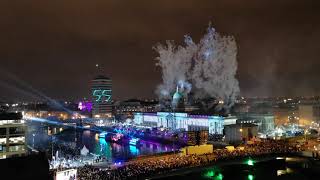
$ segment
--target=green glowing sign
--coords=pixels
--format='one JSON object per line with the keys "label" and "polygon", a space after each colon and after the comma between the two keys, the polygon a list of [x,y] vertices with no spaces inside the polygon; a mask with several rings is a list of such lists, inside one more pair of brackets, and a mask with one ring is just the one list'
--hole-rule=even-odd
{"label": "green glowing sign", "polygon": [[111,90],[104,90],[98,89],[100,90],[94,90],[93,93],[94,98],[95,96],[95,101],[98,102],[110,102],[111,100]]}

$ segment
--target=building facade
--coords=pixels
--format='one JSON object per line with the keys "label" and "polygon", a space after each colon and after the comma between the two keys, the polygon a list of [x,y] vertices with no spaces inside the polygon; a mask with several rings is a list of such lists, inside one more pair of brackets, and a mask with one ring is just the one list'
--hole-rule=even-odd
{"label": "building facade", "polygon": [[22,120],[22,115],[19,113],[1,113],[0,116],[0,159],[3,159],[16,156],[20,156],[26,154],[26,139],[25,141],[26,133],[26,126],[24,122],[24,120]]}
{"label": "building facade", "polygon": [[164,112],[158,112],[154,113],[134,113],[134,122],[139,125],[143,125],[153,127],[160,127],[169,129],[174,130],[195,131],[204,130],[208,130],[210,134],[223,134],[224,118],[220,116],[200,115],[193,115],[186,113]]}
{"label": "building facade", "polygon": [[258,132],[264,133],[268,133],[274,131],[275,127],[274,120],[274,115],[272,114],[261,114],[249,113],[245,113],[247,114],[238,115],[237,124],[254,124],[258,126]]}
{"label": "building facade", "polygon": [[92,114],[94,118],[108,118],[112,116],[112,80],[109,78],[102,76],[98,76],[92,80],[91,83],[91,87],[92,107]]}
{"label": "building facade", "polygon": [[158,101],[153,100],[149,101],[143,100],[132,99],[124,101],[120,102],[120,101],[114,103],[114,115],[117,120],[124,120],[129,119],[127,118],[133,119],[135,111],[136,112],[156,112],[160,109],[159,106]]}
{"label": "building facade", "polygon": [[258,127],[257,125],[248,123],[249,124],[234,124],[225,126],[225,141],[229,143],[237,143],[243,141],[247,141],[257,136],[258,132]]}

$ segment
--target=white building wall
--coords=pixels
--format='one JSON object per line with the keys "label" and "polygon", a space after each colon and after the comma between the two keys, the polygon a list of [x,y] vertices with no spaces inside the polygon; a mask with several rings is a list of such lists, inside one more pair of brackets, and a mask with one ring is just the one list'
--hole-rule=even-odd
{"label": "white building wall", "polygon": [[163,112],[159,112],[156,114],[151,114],[135,113],[135,121],[140,122],[141,122],[142,119],[144,123],[150,122],[157,123],[157,126],[160,127],[168,128],[168,125],[171,126],[174,124],[174,128],[177,129],[184,129],[188,132],[188,126],[197,126],[208,127],[210,135],[211,134],[222,134],[223,132],[223,127],[224,119],[223,117],[215,116],[204,116],[206,115],[201,116],[193,115],[195,116],[190,116],[186,113],[177,113]]}

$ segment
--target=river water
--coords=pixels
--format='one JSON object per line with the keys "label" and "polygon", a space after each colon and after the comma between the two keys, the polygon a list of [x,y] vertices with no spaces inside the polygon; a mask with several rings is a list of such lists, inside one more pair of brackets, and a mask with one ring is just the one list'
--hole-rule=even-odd
{"label": "river water", "polygon": [[165,176],[153,179],[164,179],[168,180],[187,179],[195,179],[204,180],[208,179],[215,180],[275,180],[318,180],[320,176],[320,163],[319,161],[302,157],[296,157],[271,157],[261,161],[253,158],[250,160],[255,163],[248,165],[248,159],[223,162],[217,163],[216,165],[208,167],[197,168],[189,170],[182,170],[178,172],[170,174],[166,174]]}
{"label": "river water", "polygon": [[152,155],[165,152],[169,152],[173,150],[171,145],[163,145],[153,142],[145,142],[139,147],[114,143],[106,142],[106,140],[98,137],[98,134],[92,131],[84,130],[64,129],[60,127],[49,126],[45,124],[37,123],[27,123],[28,127],[27,134],[26,138],[28,146],[33,148],[39,151],[44,151],[49,154],[56,155],[58,150],[59,157],[72,157],[80,155],[80,150],[85,146],[89,150],[90,154],[98,155],[104,157],[109,161],[114,162],[126,161],[133,158],[140,156],[148,155]]}

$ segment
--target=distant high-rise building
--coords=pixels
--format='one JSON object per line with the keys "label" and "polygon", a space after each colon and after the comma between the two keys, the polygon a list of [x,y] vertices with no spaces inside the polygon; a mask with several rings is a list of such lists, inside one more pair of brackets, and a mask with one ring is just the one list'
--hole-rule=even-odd
{"label": "distant high-rise building", "polygon": [[112,80],[109,78],[100,75],[95,78],[91,81],[91,87],[92,107],[92,114],[94,118],[107,118],[112,116]]}

